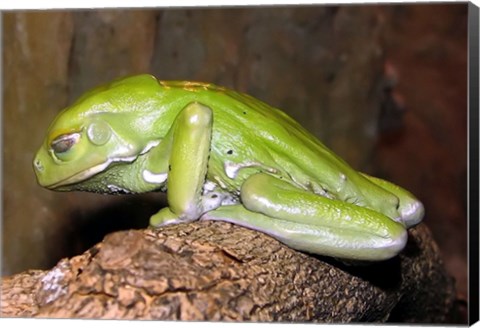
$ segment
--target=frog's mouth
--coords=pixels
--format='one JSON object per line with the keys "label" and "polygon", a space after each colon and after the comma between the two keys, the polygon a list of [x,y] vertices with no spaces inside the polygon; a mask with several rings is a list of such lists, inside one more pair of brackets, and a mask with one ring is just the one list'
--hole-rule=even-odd
{"label": "frog's mouth", "polygon": [[113,164],[122,163],[131,163],[135,161],[138,157],[147,153],[161,142],[161,140],[153,140],[148,143],[140,153],[132,156],[113,158],[109,159],[104,162],[87,169],[74,174],[64,179],[58,181],[54,183],[47,185],[43,187],[54,190],[58,190],[63,187],[70,185],[76,184],[85,180],[89,179],[99,173],[104,172],[107,168]]}
{"label": "frog's mouth", "polygon": [[54,183],[45,186],[46,188],[54,190],[66,186],[75,184],[86,180],[101,172],[105,171],[109,166],[115,163],[131,163],[135,161],[139,156],[132,156],[130,157],[120,158],[114,159],[110,159],[103,163],[97,165],[90,168],[77,173],[69,177]]}

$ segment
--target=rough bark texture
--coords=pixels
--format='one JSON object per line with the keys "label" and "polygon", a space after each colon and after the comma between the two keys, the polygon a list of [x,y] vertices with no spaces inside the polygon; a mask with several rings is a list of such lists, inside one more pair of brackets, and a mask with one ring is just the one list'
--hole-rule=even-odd
{"label": "rough bark texture", "polygon": [[189,224],[168,226],[159,230],[132,230],[113,233],[82,255],[62,260],[50,271],[29,271],[2,279],[2,316],[84,318],[239,321],[316,322],[357,322],[368,321],[421,322],[425,323],[448,322],[454,299],[453,283],[445,271],[436,246],[426,226],[422,225],[410,230],[409,244],[401,255],[391,260],[370,265],[348,266],[327,258],[317,257],[294,251],[264,234],[223,222],[197,222]]}

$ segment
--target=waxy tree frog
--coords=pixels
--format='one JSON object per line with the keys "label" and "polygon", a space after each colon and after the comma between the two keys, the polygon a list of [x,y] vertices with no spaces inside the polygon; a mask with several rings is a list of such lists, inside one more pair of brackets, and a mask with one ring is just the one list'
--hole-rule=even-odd
{"label": "waxy tree frog", "polygon": [[34,168],[39,184],[47,188],[60,191],[78,190],[112,194],[166,191],[168,205],[150,218],[150,224],[155,227],[198,220],[216,220],[229,222],[263,232],[297,250],[349,260],[374,261],[392,258],[403,249],[407,240],[407,229],[419,223],[424,215],[423,204],[407,191],[389,182],[357,172],[298,123],[281,111],[250,96],[210,84],[193,82],[161,81],[150,75],[138,75],[117,80],[89,91],[69,107],[60,112],[48,129],[47,135],[34,160]]}

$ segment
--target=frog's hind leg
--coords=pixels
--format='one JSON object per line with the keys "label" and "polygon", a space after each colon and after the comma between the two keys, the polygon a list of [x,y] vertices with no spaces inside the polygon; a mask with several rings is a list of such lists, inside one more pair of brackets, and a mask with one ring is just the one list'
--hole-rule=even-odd
{"label": "frog's hind leg", "polygon": [[243,205],[224,206],[203,215],[202,220],[217,220],[230,222],[269,234],[292,248],[308,252],[345,259],[360,260],[384,260],[395,256],[404,248],[407,238],[406,230],[402,225],[390,219],[386,216],[369,209],[339,201],[326,198],[298,188],[289,183],[264,173],[260,173],[252,176],[245,181],[241,190],[241,198]]}

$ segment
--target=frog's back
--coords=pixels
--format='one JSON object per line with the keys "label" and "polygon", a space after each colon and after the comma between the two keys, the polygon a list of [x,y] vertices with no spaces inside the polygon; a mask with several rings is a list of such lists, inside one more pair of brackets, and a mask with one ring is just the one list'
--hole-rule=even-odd
{"label": "frog's back", "polygon": [[307,189],[319,191],[324,188],[323,184],[330,185],[338,182],[338,169],[345,171],[351,170],[345,162],[330,151],[317,139],[298,123],[282,111],[272,107],[261,101],[250,96],[211,84],[193,82],[159,81],[160,85],[165,89],[166,100],[178,104],[174,107],[182,108],[192,101],[198,101],[210,107],[213,112],[212,156],[209,165],[209,173],[212,179],[222,180],[230,189],[238,189],[245,178],[254,173],[261,171],[268,171]]}

